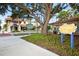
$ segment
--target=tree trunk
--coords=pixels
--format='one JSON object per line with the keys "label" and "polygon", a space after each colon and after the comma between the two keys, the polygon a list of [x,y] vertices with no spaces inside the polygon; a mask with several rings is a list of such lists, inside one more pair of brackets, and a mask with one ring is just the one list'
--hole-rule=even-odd
{"label": "tree trunk", "polygon": [[43,34],[47,34],[47,25],[41,25],[41,33]]}
{"label": "tree trunk", "polygon": [[41,33],[46,34],[48,33],[48,25],[50,18],[50,13],[51,11],[50,4],[47,4],[46,7],[46,14],[45,15],[46,19],[44,20],[46,20],[43,27],[43,32]]}
{"label": "tree trunk", "polygon": [[43,31],[42,29],[43,32],[41,33],[46,34],[48,33],[48,27],[47,29],[50,18],[50,14],[48,13],[49,14],[45,17],[47,17],[45,23],[43,27]]}
{"label": "tree trunk", "polygon": [[42,32],[43,34],[47,34],[48,32],[48,27],[47,29],[48,24],[47,20],[43,27]]}
{"label": "tree trunk", "polygon": [[43,25],[41,25],[41,33],[43,33]]}

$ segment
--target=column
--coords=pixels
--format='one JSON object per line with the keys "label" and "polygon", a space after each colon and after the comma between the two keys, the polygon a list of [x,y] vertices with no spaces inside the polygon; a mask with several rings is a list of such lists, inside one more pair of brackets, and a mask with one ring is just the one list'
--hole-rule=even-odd
{"label": "column", "polygon": [[7,32],[11,32],[11,29],[9,24],[8,27]]}
{"label": "column", "polygon": [[64,35],[65,34],[61,33],[61,44],[63,44],[65,37],[64,39]]}

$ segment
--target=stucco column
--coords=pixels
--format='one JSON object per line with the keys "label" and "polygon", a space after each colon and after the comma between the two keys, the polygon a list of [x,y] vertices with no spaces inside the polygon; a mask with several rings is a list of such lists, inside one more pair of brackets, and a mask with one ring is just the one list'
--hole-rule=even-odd
{"label": "stucco column", "polygon": [[18,31],[21,31],[21,26],[19,24],[18,29]]}
{"label": "stucco column", "polygon": [[16,30],[15,29],[13,24],[12,27],[12,31]]}
{"label": "stucco column", "polygon": [[11,32],[11,28],[10,27],[12,26],[8,25],[8,27],[7,32]]}
{"label": "stucco column", "polygon": [[7,26],[7,32],[11,32],[11,23],[8,23]]}

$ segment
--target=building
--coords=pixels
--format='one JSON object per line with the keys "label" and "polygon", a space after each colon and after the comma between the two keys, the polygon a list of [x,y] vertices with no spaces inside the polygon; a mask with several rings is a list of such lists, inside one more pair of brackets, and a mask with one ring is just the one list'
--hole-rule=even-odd
{"label": "building", "polygon": [[64,21],[58,21],[54,23],[51,23],[53,30],[53,32],[59,33],[59,27],[65,23],[70,24],[74,23],[77,27],[77,29],[75,33],[75,34],[79,34],[79,17],[73,17],[69,19]]}
{"label": "building", "polygon": [[[39,27],[40,26],[38,22],[35,22],[37,21],[32,22],[29,20],[25,19],[23,20],[19,18],[13,19],[9,16],[8,16],[5,21],[6,25],[5,27],[7,32],[22,31],[27,30],[28,30],[28,28],[35,28],[36,31],[37,27]],[[30,27],[28,27],[28,26],[29,26]],[[31,29],[29,29],[29,30],[30,30]]]}
{"label": "building", "polygon": [[26,26],[26,21],[18,18],[14,19],[12,19],[12,18],[8,16],[5,21],[6,23],[7,28],[6,29],[7,32],[18,31],[22,31]]}

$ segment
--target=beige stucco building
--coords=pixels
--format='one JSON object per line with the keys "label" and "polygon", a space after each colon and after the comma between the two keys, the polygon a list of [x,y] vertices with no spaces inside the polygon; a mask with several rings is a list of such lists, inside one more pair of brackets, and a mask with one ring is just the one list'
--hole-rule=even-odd
{"label": "beige stucco building", "polygon": [[76,24],[74,25],[78,27],[77,28],[75,34],[79,34],[79,17],[73,17],[69,19],[64,21],[58,21],[54,23],[50,24],[52,25],[52,30],[53,28],[52,32],[56,32],[59,33],[59,27],[63,25],[64,23],[71,24]]}
{"label": "beige stucco building", "polygon": [[[20,31],[26,30],[28,24],[30,24],[30,23],[30,21],[26,19],[23,20],[19,18],[13,19],[9,16],[5,19],[6,27],[5,25],[6,29],[7,32]],[[35,28],[36,31],[38,29],[36,28],[40,26],[40,24],[38,22],[34,21],[35,22],[31,22],[31,23]]]}
{"label": "beige stucco building", "polygon": [[6,27],[7,25],[6,30],[7,32],[16,31],[21,31],[23,27],[24,27],[26,26],[26,22],[23,20],[18,18],[14,19],[12,19],[12,18],[8,16],[5,21],[6,23]]}

